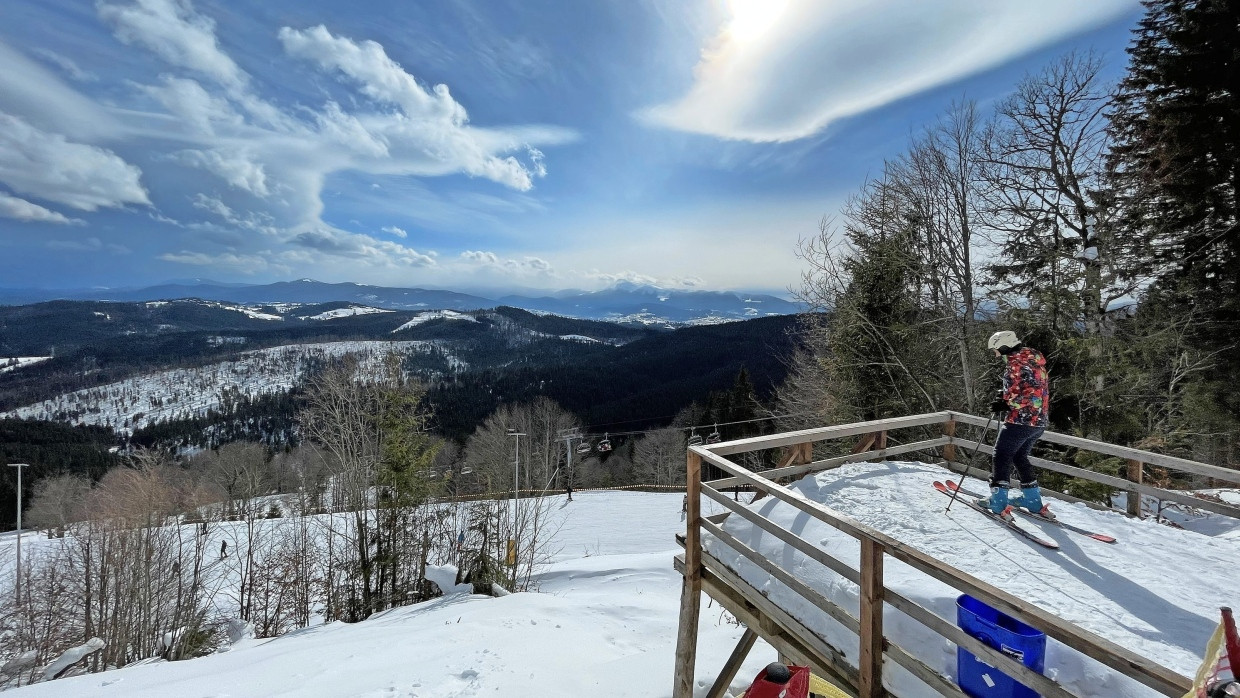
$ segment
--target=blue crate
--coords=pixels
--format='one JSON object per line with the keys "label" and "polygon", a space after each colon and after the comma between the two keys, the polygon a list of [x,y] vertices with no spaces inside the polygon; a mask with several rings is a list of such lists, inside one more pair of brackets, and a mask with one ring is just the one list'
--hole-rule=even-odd
{"label": "blue crate", "polygon": [[[1044,633],[1005,614],[968,595],[960,595],[957,600],[957,619],[959,627],[967,633],[1040,673],[1044,671],[1046,638]],[[975,698],[1038,698],[1038,693],[980,660],[961,646],[957,653],[957,683],[965,693]]]}

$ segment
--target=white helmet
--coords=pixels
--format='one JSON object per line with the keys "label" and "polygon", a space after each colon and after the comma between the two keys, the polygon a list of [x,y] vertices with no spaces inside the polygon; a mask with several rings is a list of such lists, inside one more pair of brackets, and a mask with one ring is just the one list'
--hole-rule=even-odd
{"label": "white helmet", "polygon": [[994,333],[989,339],[986,346],[990,350],[999,350],[1001,353],[1014,347],[1021,343],[1020,340],[1015,333],[1009,330],[1002,330]]}

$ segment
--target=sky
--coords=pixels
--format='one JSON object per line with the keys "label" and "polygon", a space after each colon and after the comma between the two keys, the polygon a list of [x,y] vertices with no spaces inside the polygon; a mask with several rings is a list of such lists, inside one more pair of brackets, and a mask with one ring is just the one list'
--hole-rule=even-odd
{"label": "sky", "polygon": [[0,23],[0,287],[53,289],[142,286],[185,278],[259,284],[298,278],[455,290],[603,288],[620,280],[676,288],[788,292],[799,286],[803,265],[796,246],[918,132],[957,99],[975,99],[985,111],[1024,75],[1073,48],[1094,48],[1117,78],[1141,5],[1135,0],[1013,2],[888,0],[378,0],[336,4],[321,0],[55,0],[5,0]]}

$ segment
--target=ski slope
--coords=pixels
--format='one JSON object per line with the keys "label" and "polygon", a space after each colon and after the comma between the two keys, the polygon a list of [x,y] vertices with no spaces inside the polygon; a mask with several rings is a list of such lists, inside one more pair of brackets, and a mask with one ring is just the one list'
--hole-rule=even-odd
{"label": "ski slope", "polygon": [[[157,662],[16,689],[16,696],[71,698],[194,696],[239,698],[253,696],[459,698],[482,696],[555,698],[671,696],[681,577],[673,571],[674,534],[683,530],[680,494],[575,491],[572,503],[559,496],[551,499],[554,556],[538,578],[539,592],[492,598],[453,591],[441,599],[382,613],[359,624],[321,624],[274,639],[241,641],[226,652],[182,662]],[[1192,675],[1222,605],[1240,606],[1240,585],[1234,581],[1240,542],[1226,535],[1205,535],[1055,501],[1052,505],[1064,520],[1115,535],[1120,543],[1111,546],[1040,523],[1026,522],[1062,545],[1058,552],[1038,548],[962,506],[945,515],[946,498],[929,486],[948,472],[922,463],[856,464],[806,478],[792,485],[801,493],[1173,669]],[[856,613],[857,588],[733,516],[725,528]],[[1048,651],[1047,673],[1086,696],[1145,696],[1153,693],[1051,641]],[[703,695],[743,631],[704,596],[700,625],[696,695]],[[750,507],[854,565],[858,556],[856,541],[769,497]],[[889,608],[884,622],[887,634],[949,677],[955,672],[955,647]],[[888,558],[885,582],[954,622],[956,592]],[[814,615],[762,571],[732,559],[733,568],[801,618]],[[735,696],[775,654],[769,646],[759,641],[730,688]],[[889,665],[886,683],[903,695],[935,695]],[[856,647],[840,628],[818,621],[809,623],[840,648]],[[1212,516],[1202,527],[1213,532],[1240,527]],[[0,538],[0,559],[11,560],[12,535]],[[728,555],[707,535],[704,543],[722,558]],[[39,537],[27,534],[26,545],[42,545]]]}

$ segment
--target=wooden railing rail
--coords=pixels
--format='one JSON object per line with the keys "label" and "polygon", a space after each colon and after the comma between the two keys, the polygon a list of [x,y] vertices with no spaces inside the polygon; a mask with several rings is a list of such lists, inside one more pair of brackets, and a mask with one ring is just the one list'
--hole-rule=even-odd
{"label": "wooden railing rail", "polygon": [[[1061,685],[974,639],[947,621],[883,584],[883,560],[887,555],[1045,632],[1047,636],[1167,696],[1181,696],[1190,689],[1192,680],[1063,620],[779,484],[773,481],[853,462],[924,450],[962,447],[985,450],[980,444],[955,437],[955,422],[984,425],[971,415],[942,412],[772,435],[688,449],[689,500],[684,561],[677,560],[685,576],[677,650],[675,698],[691,696],[700,590],[704,573],[713,585],[723,584],[744,599],[744,613],[780,627],[762,629],[777,637],[789,619],[781,609],[758,609],[762,595],[725,568],[715,557],[699,548],[703,529],[859,636],[860,657],[855,673],[832,663],[840,654],[817,638],[802,637],[803,627],[795,631],[801,639],[789,646],[794,652],[809,651],[826,669],[855,680],[850,686],[863,698],[882,696],[881,672],[884,659],[890,659],[944,694],[962,696],[958,688],[882,634],[882,607],[887,602],[936,633],[973,652],[976,656],[1046,695],[1062,698],[1072,695]],[[793,575],[731,536],[717,523],[702,519],[699,499],[705,496],[860,587],[860,614],[855,618]],[[732,500],[719,488],[748,485],[791,506],[858,540],[861,547],[860,571]],[[726,459],[723,455],[790,446],[793,454],[785,466],[759,475]],[[860,435],[859,452],[809,463],[795,463],[806,458],[805,443]],[[887,430],[943,424],[943,436],[886,448]],[[706,483],[699,482],[703,461],[722,470],[729,476]],[[1114,477],[1122,486],[1161,490]],[[1145,452],[1129,449],[1137,454],[1146,462]],[[1186,461],[1210,470],[1215,467]]]}

